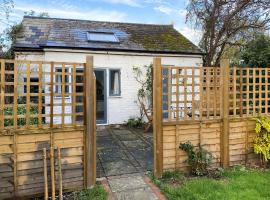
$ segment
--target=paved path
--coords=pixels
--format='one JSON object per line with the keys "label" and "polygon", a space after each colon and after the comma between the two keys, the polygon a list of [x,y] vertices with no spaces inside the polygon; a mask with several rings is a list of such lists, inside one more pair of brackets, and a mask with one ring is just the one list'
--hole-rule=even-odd
{"label": "paved path", "polygon": [[106,181],[103,181],[103,186],[104,184],[106,189],[107,187],[107,191],[109,194],[109,200],[165,200],[165,198],[159,191],[157,187],[150,183],[148,182],[150,182],[149,178],[148,178],[141,174],[128,174],[130,175],[125,174],[125,175],[110,177],[107,178]]}
{"label": "paved path", "polygon": [[106,128],[100,129],[100,126],[97,132],[97,177],[108,177],[126,174],[140,173],[144,173],[148,170],[152,170],[153,166],[153,153],[152,140],[153,138],[152,133],[143,133],[143,131],[130,129],[121,127],[119,128]]}
{"label": "paved path", "polygon": [[103,183],[109,194],[109,199],[114,200],[157,200],[162,199],[159,190],[154,185],[149,183],[149,179],[144,175],[146,171],[153,169],[153,133],[145,133],[139,130],[129,129],[124,127],[116,128],[103,128],[99,127],[97,134],[97,177],[102,177]]}

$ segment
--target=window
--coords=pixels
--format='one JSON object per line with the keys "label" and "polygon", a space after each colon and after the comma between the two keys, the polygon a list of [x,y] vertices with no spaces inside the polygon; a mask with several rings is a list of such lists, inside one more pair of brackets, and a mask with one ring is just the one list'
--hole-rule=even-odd
{"label": "window", "polygon": [[[84,83],[84,70],[82,69],[76,69],[76,83]],[[84,88],[81,84],[80,86],[76,86],[76,92],[82,93],[84,91],[83,88]]]}
{"label": "window", "polygon": [[121,92],[121,86],[120,73],[121,75],[120,70],[110,70],[109,77],[110,81],[109,79],[110,87],[110,96],[120,96]]}
{"label": "window", "polygon": [[[39,82],[39,78],[34,77],[30,77],[30,89],[29,93],[39,93],[39,86],[36,84],[31,84],[33,83],[37,83]],[[27,85],[25,85],[24,86],[24,93],[27,93]],[[25,84],[27,83],[27,78],[24,78],[24,80]]]}
{"label": "window", "polygon": [[[59,73],[62,73],[62,68],[56,68],[56,72],[57,74],[55,76],[55,84],[56,82],[55,89],[55,93],[62,93],[62,74]],[[70,79],[69,75],[65,75],[65,83],[70,83]],[[69,85],[65,85],[65,91],[63,92],[68,93],[69,93]],[[67,67],[65,70],[66,74],[67,73],[69,72]]]}
{"label": "window", "polygon": [[112,42],[116,43],[119,42],[118,38],[116,37],[114,33],[102,32],[88,32],[87,35],[88,40],[91,41],[106,42]]}
{"label": "window", "polygon": [[[76,69],[76,84],[79,83],[84,83],[84,70],[82,69]],[[79,95],[77,94],[75,98],[76,103],[81,104],[83,103],[84,97],[83,95]],[[77,113],[83,113],[84,109],[83,111],[83,105],[76,105],[75,108],[75,112]],[[84,90],[84,86],[80,85],[76,85],[76,93],[83,93]],[[80,115],[76,115],[76,122],[83,122],[84,116],[81,114]]]}
{"label": "window", "polygon": [[[27,78],[24,78],[25,85],[24,86],[24,93],[28,93],[26,92],[33,93],[39,93],[39,87],[38,82],[39,84],[39,78],[35,77],[30,77],[30,91],[27,91],[27,87],[26,82],[27,84]],[[30,101],[34,103],[38,103],[38,96],[32,96],[31,94],[30,99]]]}

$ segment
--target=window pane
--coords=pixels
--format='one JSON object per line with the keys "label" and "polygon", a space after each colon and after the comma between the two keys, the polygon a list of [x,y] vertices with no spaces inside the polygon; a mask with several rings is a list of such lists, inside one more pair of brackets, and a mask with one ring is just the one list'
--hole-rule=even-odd
{"label": "window pane", "polygon": [[115,33],[106,33],[92,32],[88,32],[87,36],[88,38],[88,40],[93,41],[109,42],[119,42],[118,38],[113,34]]}
{"label": "window pane", "polygon": [[111,70],[110,73],[110,94],[113,95],[120,95],[120,71],[118,70]]}
{"label": "window pane", "polygon": [[[76,83],[83,83],[84,82],[83,69],[76,69],[76,72],[80,74],[77,74],[76,76]],[[80,86],[76,85],[76,92],[83,92],[83,86]]]}
{"label": "window pane", "polygon": [[[55,83],[56,81],[55,89],[55,93],[62,93],[62,75],[60,74],[58,74],[62,72],[62,68],[56,68],[56,72],[59,73],[55,75]],[[65,83],[70,83],[70,77],[69,75],[65,75]],[[65,93],[69,93],[69,85],[65,85]],[[68,69],[66,67],[65,72],[68,73],[69,73]]]}
{"label": "window pane", "polygon": [[62,77],[59,73],[63,72],[62,71],[62,69],[61,68],[57,68],[56,71],[58,74],[55,75],[55,83],[56,81],[55,90],[56,93],[61,93],[61,85],[60,85],[62,82]]}

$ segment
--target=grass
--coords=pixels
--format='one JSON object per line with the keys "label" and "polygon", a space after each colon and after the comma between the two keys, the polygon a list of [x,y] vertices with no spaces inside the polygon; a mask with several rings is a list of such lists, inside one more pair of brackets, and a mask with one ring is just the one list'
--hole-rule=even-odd
{"label": "grass", "polygon": [[86,189],[81,191],[75,192],[74,193],[74,200],[107,200],[107,194],[103,187],[101,185],[97,185],[91,189]]}
{"label": "grass", "polygon": [[196,177],[190,178],[186,177],[178,172],[170,173],[165,174],[162,179],[155,179],[153,176],[153,181],[161,190],[164,193],[168,200],[225,200],[265,200],[270,199],[270,170],[261,171],[263,170],[247,170],[243,168],[236,168],[226,171],[221,171],[221,178],[217,179],[205,177]]}

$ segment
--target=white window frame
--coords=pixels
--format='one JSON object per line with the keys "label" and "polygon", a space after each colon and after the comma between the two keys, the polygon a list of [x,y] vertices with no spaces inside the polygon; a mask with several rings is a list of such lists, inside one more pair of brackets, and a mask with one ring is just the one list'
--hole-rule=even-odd
{"label": "white window frame", "polygon": [[[117,43],[119,42],[119,40],[117,36],[116,37],[115,33],[111,32],[93,32],[89,31],[91,32],[87,32],[87,37],[88,41],[101,42]],[[112,36],[112,40],[110,40],[102,39],[101,35],[108,35]],[[100,35],[100,39],[91,37],[91,33],[94,37],[94,35],[98,36],[99,33]]]}
{"label": "white window frame", "polygon": [[[54,93],[59,95],[62,94],[62,79],[62,74],[55,74],[54,79],[55,83],[57,83],[58,85],[54,85]],[[71,93],[70,91],[72,90],[72,86],[70,85],[65,85],[65,93],[70,93]],[[70,74],[68,75],[64,75],[67,77],[68,81],[64,83],[70,83],[68,84],[72,83],[72,78]],[[60,73],[62,73],[62,68],[63,67],[56,67],[55,70],[55,72]],[[71,73],[71,67],[65,67],[65,73]],[[71,98],[71,95],[65,95],[65,98]],[[54,97],[57,98],[61,98],[63,97],[57,96]],[[60,77],[60,82],[58,80],[57,76],[58,77]],[[66,90],[66,88],[68,88],[68,92]],[[61,70],[61,71],[57,71],[57,70]],[[59,83],[60,83],[61,85],[59,85]]]}
{"label": "white window frame", "polygon": [[[122,92],[121,87],[121,69],[109,69],[109,77],[108,75],[109,83],[109,96],[112,97],[120,97]],[[118,71],[119,73],[119,81],[118,79],[119,85],[119,93],[117,94],[112,93],[111,86],[112,86],[111,83],[111,72],[114,71]]]}

